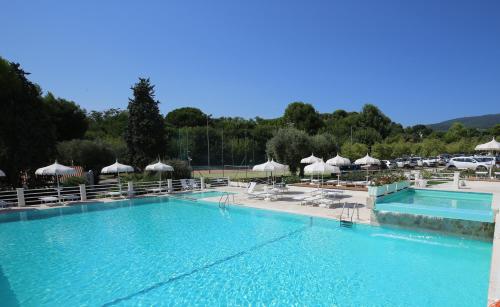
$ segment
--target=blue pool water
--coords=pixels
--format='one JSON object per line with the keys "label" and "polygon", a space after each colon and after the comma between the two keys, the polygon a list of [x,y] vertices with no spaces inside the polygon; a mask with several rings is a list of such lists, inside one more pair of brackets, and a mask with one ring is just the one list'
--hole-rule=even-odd
{"label": "blue pool water", "polygon": [[415,214],[446,218],[467,220],[485,222],[494,222],[494,217],[492,207],[492,194],[486,193],[455,192],[418,189],[405,189],[405,190],[379,198],[376,202],[376,210]]}
{"label": "blue pool water", "polygon": [[218,208],[217,204],[169,198],[151,198],[48,210],[44,213],[10,214],[0,220],[0,306],[93,306],[184,305],[217,306],[224,305],[397,306],[486,306],[492,243],[424,233],[358,225],[351,229],[341,227],[334,221],[231,206],[226,212]]}

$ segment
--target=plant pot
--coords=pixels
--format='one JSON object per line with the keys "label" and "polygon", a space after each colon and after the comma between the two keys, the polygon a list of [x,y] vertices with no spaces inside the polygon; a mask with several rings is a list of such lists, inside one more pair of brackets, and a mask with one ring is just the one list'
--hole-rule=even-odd
{"label": "plant pot", "polygon": [[387,185],[383,185],[381,186],[369,186],[368,188],[368,192],[369,196],[373,196],[377,197],[385,194],[385,193],[387,189]]}
{"label": "plant pot", "polygon": [[391,193],[395,192],[397,187],[397,183],[391,183],[393,184],[388,184],[387,187],[387,193]]}

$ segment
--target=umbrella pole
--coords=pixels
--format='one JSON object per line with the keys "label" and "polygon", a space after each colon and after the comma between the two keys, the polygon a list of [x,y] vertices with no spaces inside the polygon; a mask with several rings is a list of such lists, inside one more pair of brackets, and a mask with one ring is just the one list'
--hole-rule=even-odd
{"label": "umbrella pole", "polygon": [[160,182],[159,180],[159,187],[161,193],[161,170],[159,173]]}
{"label": "umbrella pole", "polygon": [[117,175],[118,173],[118,182],[119,188],[120,198],[122,195],[122,188],[121,183],[120,174],[118,171]]}
{"label": "umbrella pole", "polygon": [[55,177],[56,175],[57,188],[58,198],[58,202],[61,202],[61,198],[60,189],[59,179],[57,173],[56,173]]}

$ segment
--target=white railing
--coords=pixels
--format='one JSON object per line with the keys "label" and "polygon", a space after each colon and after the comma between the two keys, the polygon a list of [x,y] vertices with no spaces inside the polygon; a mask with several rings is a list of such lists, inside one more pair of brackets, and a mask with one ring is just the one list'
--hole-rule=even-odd
{"label": "white railing", "polygon": [[[38,205],[45,203],[51,203],[77,201],[83,201],[103,198],[116,197],[131,197],[149,194],[159,194],[201,190],[205,188],[205,178],[199,178],[195,179],[187,179],[159,181],[144,181],[119,183],[108,183],[93,185],[88,185],[82,184],[78,186],[61,187],[58,194],[57,188],[52,187],[32,189],[19,188],[15,190],[6,190],[0,191],[0,207],[12,207],[16,206],[20,207]],[[229,182],[228,178],[213,178],[209,180],[210,187],[227,186]]]}

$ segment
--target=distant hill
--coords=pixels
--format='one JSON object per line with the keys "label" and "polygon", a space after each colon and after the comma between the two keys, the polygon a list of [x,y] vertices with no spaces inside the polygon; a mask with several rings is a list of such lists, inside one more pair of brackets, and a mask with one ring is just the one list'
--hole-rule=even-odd
{"label": "distant hill", "polygon": [[472,128],[487,129],[497,124],[500,124],[500,113],[496,114],[490,114],[479,116],[475,116],[459,118],[448,120],[439,123],[431,124],[426,125],[431,129],[438,131],[444,131],[448,130],[451,125],[455,122],[459,122],[463,124],[467,127]]}

